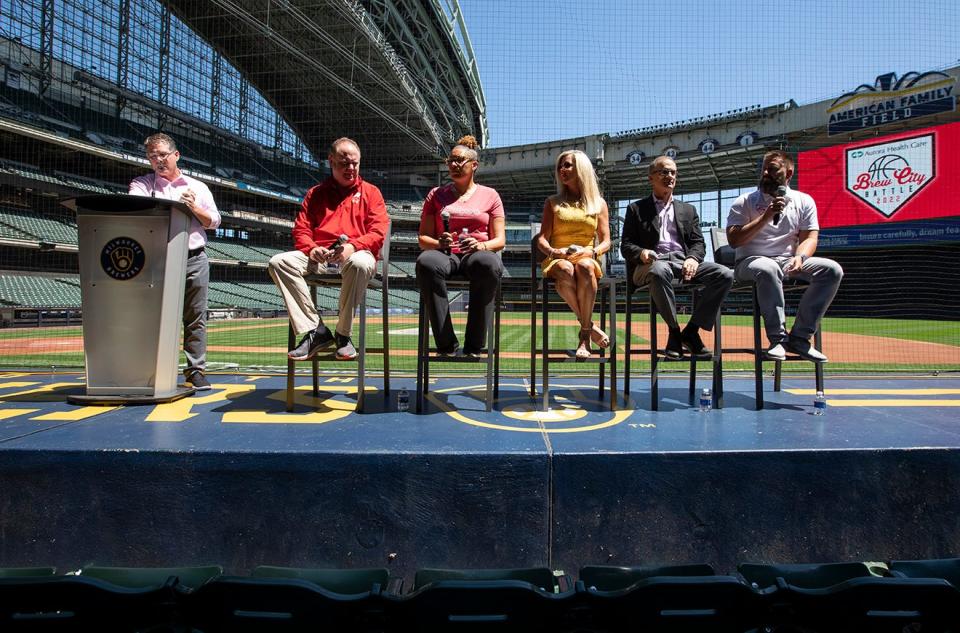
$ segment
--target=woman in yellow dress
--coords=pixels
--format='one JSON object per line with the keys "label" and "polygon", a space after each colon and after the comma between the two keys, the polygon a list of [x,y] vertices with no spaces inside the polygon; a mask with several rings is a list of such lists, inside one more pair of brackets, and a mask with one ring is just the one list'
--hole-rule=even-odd
{"label": "woman in yellow dress", "polygon": [[598,286],[597,281],[603,274],[598,258],[610,249],[609,213],[607,205],[600,194],[594,169],[587,155],[578,150],[569,150],[560,154],[556,162],[557,193],[546,199],[537,246],[546,257],[542,264],[543,274],[555,281],[558,293],[571,308],[580,323],[579,342],[576,352],[576,358],[590,358],[590,341],[605,349],[610,341],[606,333],[593,323],[593,313]]}

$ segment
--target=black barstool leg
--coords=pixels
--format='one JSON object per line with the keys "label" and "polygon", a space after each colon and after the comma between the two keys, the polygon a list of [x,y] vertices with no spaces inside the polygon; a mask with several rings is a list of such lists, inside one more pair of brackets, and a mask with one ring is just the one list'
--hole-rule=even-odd
{"label": "black barstool leg", "polygon": [[649,301],[650,327],[650,345],[651,367],[651,410],[657,411],[659,407],[658,380],[658,341],[656,323],[657,310],[651,293]]}
{"label": "black barstool leg", "polygon": [[541,411],[547,411],[549,407],[549,357],[550,353],[548,316],[549,312],[549,296],[550,286],[548,278],[542,279],[542,323],[543,337],[542,400]]}
{"label": "black barstool leg", "polygon": [[[295,377],[295,362],[288,357],[287,364],[287,374],[286,411],[291,413],[294,409]],[[291,323],[288,327],[288,350],[293,350],[296,343],[295,335]]]}
{"label": "black barstool leg", "polygon": [[[311,362],[312,376],[313,396],[318,399],[319,396],[319,361],[315,356]],[[316,286],[311,286],[311,298],[315,307],[317,304],[317,290]]]}
{"label": "black barstool leg", "polygon": [[494,356],[494,379],[493,394],[495,400],[499,398],[500,362],[500,356],[501,316],[502,292],[502,280],[498,282],[496,295],[495,314],[495,328],[494,343],[495,347]]}
{"label": "black barstool leg", "polygon": [[486,307],[487,341],[486,373],[485,406],[487,412],[492,411],[493,405],[494,360],[496,351],[494,345],[494,332],[497,327],[493,324],[496,298],[496,292],[493,301]]}
{"label": "black barstool leg", "polygon": [[764,409],[763,378],[763,368],[762,364],[763,360],[763,351],[761,341],[761,329],[758,296],[755,284],[752,289],[753,303],[754,366],[755,380],[755,406],[758,411]]}
{"label": "black barstool leg", "polygon": [[[815,373],[816,391],[825,392],[824,379],[824,367],[823,363],[814,363],[815,367]],[[818,324],[818,327],[816,331],[814,337],[816,349],[822,352],[823,351],[821,330]]]}
{"label": "black barstool leg", "polygon": [[530,284],[531,298],[530,327],[531,328],[530,357],[530,373],[529,392],[531,398],[536,398],[536,377],[537,351],[537,329],[536,324],[538,296],[538,281],[534,270],[531,274],[531,286]]}
{"label": "black barstool leg", "polygon": [[626,312],[625,317],[625,341],[624,364],[624,399],[625,403],[629,401],[630,396],[629,392],[630,388],[630,366],[632,354],[632,314],[633,310],[632,301],[633,292],[630,284],[628,281],[626,292],[625,308]]}
{"label": "black barstool leg", "polygon": [[612,412],[617,409],[617,404],[616,400],[617,396],[617,353],[616,300],[616,280],[611,278],[610,282],[609,308],[610,306],[610,359],[609,361],[611,370],[610,387],[610,408]]}
{"label": "black barstool leg", "polygon": [[719,306],[715,317],[714,334],[713,380],[713,408],[718,409],[723,409],[723,390],[722,357],[723,349],[722,345],[721,322],[721,310]]}
{"label": "black barstool leg", "polygon": [[365,401],[366,358],[366,327],[367,323],[366,308],[366,289],[364,289],[364,295],[359,307],[360,309],[360,330],[358,339],[359,345],[358,370],[358,386],[356,411],[359,413],[364,413]]}
{"label": "black barstool leg", "polygon": [[[606,312],[609,295],[605,287],[601,289],[600,316],[600,329],[606,332]],[[599,374],[598,399],[601,403],[604,398],[606,367],[606,363],[600,362],[598,364]],[[606,355],[606,349],[600,348],[599,354],[602,360]]]}
{"label": "black barstool leg", "polygon": [[424,358],[423,347],[425,338],[424,329],[425,316],[424,312],[425,306],[423,295],[421,293],[419,304],[418,329],[417,354],[417,373],[416,396],[416,412],[421,414],[423,407],[423,368]]}

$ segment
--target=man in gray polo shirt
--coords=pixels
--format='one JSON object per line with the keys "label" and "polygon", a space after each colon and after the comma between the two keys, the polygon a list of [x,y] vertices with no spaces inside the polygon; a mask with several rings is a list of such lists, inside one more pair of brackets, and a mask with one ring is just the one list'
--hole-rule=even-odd
{"label": "man in gray polo shirt", "polygon": [[[832,260],[813,256],[817,247],[819,227],[815,202],[809,195],[789,188],[788,184],[794,172],[794,162],[786,153],[777,150],[765,153],[758,190],[741,196],[732,205],[727,218],[728,243],[736,249],[735,278],[740,281],[756,283],[760,308],[770,346],[766,353],[768,360],[783,360],[788,351],[815,362],[827,362],[827,357],[812,346],[810,341],[839,287],[843,274],[841,266]],[[788,335],[785,326],[785,303],[782,284],[785,276],[806,280],[810,283],[801,299],[793,326]]]}

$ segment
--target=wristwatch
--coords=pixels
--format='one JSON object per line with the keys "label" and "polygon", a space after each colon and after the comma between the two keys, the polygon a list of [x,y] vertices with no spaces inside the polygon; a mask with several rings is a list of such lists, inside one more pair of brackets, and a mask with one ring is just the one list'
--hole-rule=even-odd
{"label": "wristwatch", "polygon": [[802,263],[805,263],[809,258],[809,256],[805,254],[801,254],[800,256]]}

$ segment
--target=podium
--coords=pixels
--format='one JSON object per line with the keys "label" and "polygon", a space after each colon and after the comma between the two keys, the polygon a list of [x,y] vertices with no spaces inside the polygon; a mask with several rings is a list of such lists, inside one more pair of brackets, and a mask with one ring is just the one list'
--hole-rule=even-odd
{"label": "podium", "polygon": [[79,259],[86,375],[86,394],[69,396],[68,401],[75,404],[92,405],[144,404],[170,402],[194,393],[194,388],[177,385],[189,229],[192,215],[184,203],[157,198],[119,195],[87,195],[65,200],[61,203],[76,212],[79,238]]}

